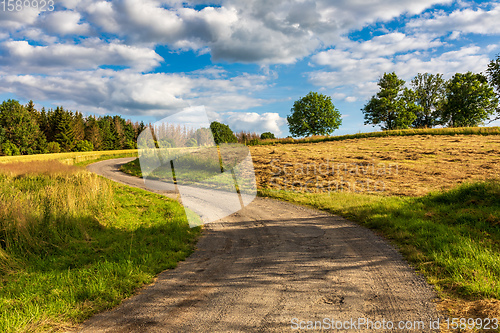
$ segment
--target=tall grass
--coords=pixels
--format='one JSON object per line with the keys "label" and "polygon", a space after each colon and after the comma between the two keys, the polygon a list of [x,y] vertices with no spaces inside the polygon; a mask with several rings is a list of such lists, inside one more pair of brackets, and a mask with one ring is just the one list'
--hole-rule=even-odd
{"label": "tall grass", "polygon": [[80,152],[59,153],[51,154],[26,155],[14,156],[0,156],[0,164],[7,163],[20,162],[43,161],[57,160],[65,164],[73,165],[88,161],[92,161],[100,159],[105,159],[123,157],[137,157],[137,149],[131,149],[129,150],[118,150],[102,151]]}
{"label": "tall grass", "polygon": [[84,320],[94,313],[110,308],[132,294],[135,289],[152,281],[153,277],[164,269],[172,268],[192,252],[199,228],[190,229],[182,207],[177,203],[164,197],[114,183],[78,167],[66,165],[56,161],[40,161],[27,163],[0,164],[0,332],[64,330]]}
{"label": "tall grass", "polygon": [[105,207],[112,205],[112,192],[109,183],[101,179],[97,176],[75,167],[65,165],[58,162],[37,161],[37,162],[0,165],[0,246],[4,252],[14,254],[19,257],[42,253],[47,254],[53,252],[73,238],[84,239],[88,228],[92,227],[103,213]]}

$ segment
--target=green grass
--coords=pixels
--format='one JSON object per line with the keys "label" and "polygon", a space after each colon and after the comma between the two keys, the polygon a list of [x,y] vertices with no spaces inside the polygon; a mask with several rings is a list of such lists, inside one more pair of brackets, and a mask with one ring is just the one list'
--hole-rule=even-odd
{"label": "green grass", "polygon": [[[199,186],[214,189],[223,189],[230,190],[234,185],[234,181],[231,172],[226,172],[221,174],[221,166],[219,162],[209,158],[204,159],[188,154],[175,160],[175,171],[172,173],[170,165],[168,164],[159,167],[152,173],[148,175],[148,179],[156,179],[163,180],[167,182],[173,182],[172,177],[176,177],[176,184],[187,185],[195,183]],[[121,166],[119,171],[138,177],[142,177],[142,174],[139,159],[135,159]],[[239,186],[245,186],[245,183]]]}
{"label": "green grass", "polygon": [[325,210],[348,218],[374,230],[393,242],[413,265],[427,277],[428,281],[436,286],[437,290],[448,296],[461,297],[467,299],[500,298],[500,182],[483,182],[463,185],[449,191],[430,194],[420,198],[398,197],[386,197],[343,192],[337,192],[329,194],[280,192],[269,190],[261,190],[259,194]]}
{"label": "green grass", "polygon": [[419,129],[412,129],[396,130],[361,133],[337,136],[316,136],[300,139],[287,138],[283,139],[270,139],[262,141],[258,140],[251,145],[255,145],[286,144],[315,143],[333,141],[340,141],[349,139],[370,138],[382,137],[401,136],[428,135],[500,135],[500,127],[462,127],[460,128],[441,128]]}
{"label": "green grass", "polygon": [[115,183],[84,171],[77,171],[70,174],[59,173],[42,175],[30,174],[13,176],[6,174],[0,175],[0,316],[0,332],[60,330],[73,326],[94,314],[117,305],[141,286],[152,281],[155,275],[164,270],[175,267],[178,261],[185,259],[194,249],[201,228],[189,228],[183,208],[176,202],[161,196]]}
{"label": "green grass", "polygon": [[142,173],[141,171],[139,159],[135,159],[128,163],[124,164],[120,166],[120,171],[138,177],[142,177]]}
{"label": "green grass", "polygon": [[137,157],[137,151],[133,152],[129,152],[113,154],[105,155],[98,155],[86,160],[77,162],[74,162],[73,165],[80,166],[86,166],[90,164],[105,160],[120,158],[133,157]]}

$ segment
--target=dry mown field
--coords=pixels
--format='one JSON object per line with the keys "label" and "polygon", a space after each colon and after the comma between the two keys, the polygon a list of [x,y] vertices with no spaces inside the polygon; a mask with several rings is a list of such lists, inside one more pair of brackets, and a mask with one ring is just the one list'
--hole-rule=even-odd
{"label": "dry mown field", "polygon": [[258,187],[277,188],[292,190],[323,191],[355,191],[363,193],[371,192],[387,195],[400,195],[419,196],[435,190],[448,189],[464,182],[491,179],[500,179],[500,136],[493,135],[487,136],[473,135],[437,136],[423,135],[418,136],[369,138],[317,143],[291,144],[279,144],[272,146],[255,146],[250,148],[254,164]]}

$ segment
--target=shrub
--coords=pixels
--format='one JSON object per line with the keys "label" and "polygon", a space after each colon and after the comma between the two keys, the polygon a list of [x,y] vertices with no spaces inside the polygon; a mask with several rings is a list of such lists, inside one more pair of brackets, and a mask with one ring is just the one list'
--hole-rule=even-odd
{"label": "shrub", "polygon": [[127,140],[125,143],[124,148],[127,149],[135,149],[137,148],[137,144],[132,140]]}
{"label": "shrub", "polygon": [[48,153],[59,153],[61,150],[59,143],[55,142],[49,142],[47,145],[47,149]]}
{"label": "shrub", "polygon": [[258,145],[260,142],[260,140],[256,138],[253,139],[252,138],[249,142],[248,140],[246,144],[250,146]]}
{"label": "shrub", "polygon": [[262,133],[260,137],[262,140],[269,139],[275,139],[275,135],[273,133],[269,132],[265,132],[263,133]]}
{"label": "shrub", "polygon": [[20,151],[18,147],[14,144],[9,141],[5,141],[1,146],[1,147],[3,154],[9,156],[20,155]]}
{"label": "shrub", "polygon": [[86,140],[80,140],[76,142],[74,149],[74,151],[81,152],[89,151],[93,151],[94,150],[94,146],[93,145],[90,141]]}

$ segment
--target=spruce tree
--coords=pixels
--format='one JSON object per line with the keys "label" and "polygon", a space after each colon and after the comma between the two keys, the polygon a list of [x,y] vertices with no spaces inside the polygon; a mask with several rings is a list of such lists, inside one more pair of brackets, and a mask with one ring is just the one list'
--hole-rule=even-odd
{"label": "spruce tree", "polygon": [[99,118],[98,123],[102,140],[102,150],[110,150],[114,149],[114,141],[115,139],[113,133],[112,122],[112,118],[109,116],[104,116],[106,117]]}
{"label": "spruce tree", "polygon": [[85,125],[82,113],[78,112],[77,111],[74,115],[73,125],[74,131],[74,141],[80,141],[85,139]]}
{"label": "spruce tree", "polygon": [[85,139],[93,144],[94,150],[98,151],[102,149],[102,139],[99,126],[95,117],[94,116],[90,116],[86,119],[85,126]]}
{"label": "spruce tree", "polygon": [[56,107],[54,119],[56,123],[55,124],[55,142],[59,143],[62,150],[67,151],[71,151],[74,145],[74,138],[73,117],[72,113],[64,110],[63,107]]}

